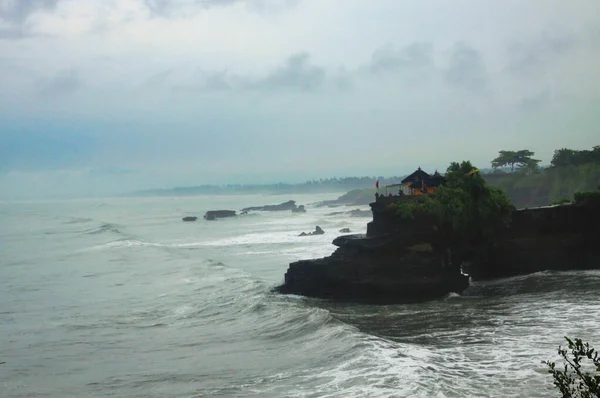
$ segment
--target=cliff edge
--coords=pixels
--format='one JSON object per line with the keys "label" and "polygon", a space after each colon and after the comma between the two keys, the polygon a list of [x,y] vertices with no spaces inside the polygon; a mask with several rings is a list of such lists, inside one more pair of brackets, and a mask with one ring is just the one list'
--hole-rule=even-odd
{"label": "cliff edge", "polygon": [[368,235],[351,235],[339,237],[332,242],[338,247],[331,256],[319,259],[298,261],[290,264],[285,276],[284,284],[276,288],[277,292],[330,299],[391,303],[417,301],[440,297],[452,292],[460,293],[469,286],[469,275],[473,280],[505,277],[548,270],[600,269],[600,206],[563,205],[513,211],[512,222],[493,239],[477,245],[461,246],[447,242],[438,230],[434,221],[425,217],[413,219],[402,219],[385,204],[372,202],[373,220],[368,225]]}

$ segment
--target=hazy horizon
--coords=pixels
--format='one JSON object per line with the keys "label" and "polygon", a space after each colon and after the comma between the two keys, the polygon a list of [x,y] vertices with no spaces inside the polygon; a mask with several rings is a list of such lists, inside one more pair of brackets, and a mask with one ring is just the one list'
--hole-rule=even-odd
{"label": "hazy horizon", "polygon": [[212,184],[258,184],[350,176],[389,176],[407,174],[419,166],[427,170],[445,170],[450,161],[470,160],[481,169],[487,167],[500,150],[530,149],[547,165],[555,148],[587,149],[598,144],[600,71],[600,3],[596,0],[479,1],[457,0],[396,1],[218,0],[138,0],[116,1],[84,0],[0,0],[0,184],[1,198],[111,195],[141,190]]}

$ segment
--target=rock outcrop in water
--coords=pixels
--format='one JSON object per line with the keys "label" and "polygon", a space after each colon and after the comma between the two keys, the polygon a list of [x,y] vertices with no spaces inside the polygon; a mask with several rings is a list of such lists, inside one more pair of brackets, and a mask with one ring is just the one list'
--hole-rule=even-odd
{"label": "rock outcrop in water", "polygon": [[220,218],[224,218],[235,217],[236,215],[236,211],[230,210],[214,210],[212,211],[207,211],[205,215],[204,214],[204,219],[209,220],[215,220]]}
{"label": "rock outcrop in water", "polygon": [[459,269],[443,262],[443,258],[428,248],[401,246],[393,236],[368,237],[364,235],[349,235],[336,238],[332,243],[339,247],[332,255],[326,258],[314,260],[303,260],[291,263],[285,277],[285,283],[278,288],[279,292],[286,294],[297,294],[312,297],[382,302],[404,302],[438,297],[453,291],[460,292],[468,287],[468,277],[461,274]]}
{"label": "rock outcrop in water", "polygon": [[257,211],[289,211],[296,208],[296,203],[293,199],[288,201],[280,204],[274,205],[269,205],[250,207],[245,208],[241,210],[242,212]]}
{"label": "rock outcrop in water", "polygon": [[[311,297],[374,302],[403,302],[423,300],[443,296],[451,292],[461,292],[469,286],[468,277],[462,273],[460,267],[451,262],[451,252],[445,247],[438,244],[437,233],[431,225],[412,222],[400,231],[384,231],[384,225],[375,225],[380,228],[371,227],[368,235],[347,235],[336,238],[333,242],[338,248],[330,257],[313,260],[303,260],[291,263],[285,275],[285,283],[277,288],[280,293],[302,295]],[[371,203],[373,214],[382,214],[386,211],[375,203]],[[374,223],[382,217],[374,217]]]}
{"label": "rock outcrop in water", "polygon": [[371,212],[367,210],[354,209],[349,212],[349,215],[352,217],[369,217],[371,216]]}
{"label": "rock outcrop in water", "polygon": [[342,211],[332,212],[325,215],[327,216],[348,215],[348,216],[355,217],[371,217],[372,215],[371,211],[367,210],[355,209],[354,210],[346,211]]}
{"label": "rock outcrop in water", "polygon": [[316,225],[315,231],[309,233],[303,232],[298,236],[306,236],[321,235],[325,233],[323,229],[321,227],[317,226]]}
{"label": "rock outcrop in water", "polygon": [[460,247],[447,243],[431,221],[424,218],[402,219],[392,210],[372,202],[373,220],[368,225],[367,235],[340,236],[332,242],[338,247],[330,257],[292,262],[285,275],[285,283],[275,289],[281,293],[323,298],[363,301],[402,302],[440,297],[452,292],[460,293],[469,286],[469,277],[462,272],[468,272],[473,279],[504,277],[547,270],[566,270],[600,268],[600,206],[567,205],[518,210],[513,213],[512,223],[491,242],[469,247]]}
{"label": "rock outcrop in water", "polygon": [[301,213],[306,213],[306,210],[304,205],[300,205],[300,206],[295,207],[291,209],[292,213],[298,213],[303,214]]}

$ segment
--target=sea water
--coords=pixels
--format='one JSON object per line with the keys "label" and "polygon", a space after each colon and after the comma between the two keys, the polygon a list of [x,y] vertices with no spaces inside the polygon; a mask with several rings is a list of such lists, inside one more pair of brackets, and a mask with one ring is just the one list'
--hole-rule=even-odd
{"label": "sea water", "polygon": [[[0,203],[0,397],[70,397],[107,396],[130,397],[417,397],[514,396],[545,397],[557,394],[541,360],[558,359],[556,351],[564,336],[580,337],[600,346],[600,271],[544,273],[472,284],[465,293],[419,304],[373,306],[278,295],[271,288],[281,283],[290,261],[328,256],[336,249],[331,243],[343,227],[364,234],[369,218],[354,218],[346,214],[330,214],[358,207],[318,208],[309,204],[338,196],[326,195],[121,198]],[[260,212],[229,219],[206,221],[201,218],[205,211],[284,202],[290,198],[307,205],[308,213]],[[325,229],[325,235],[298,237],[301,232],[311,232],[317,225]],[[198,222],[181,222],[182,216],[200,215]]]}

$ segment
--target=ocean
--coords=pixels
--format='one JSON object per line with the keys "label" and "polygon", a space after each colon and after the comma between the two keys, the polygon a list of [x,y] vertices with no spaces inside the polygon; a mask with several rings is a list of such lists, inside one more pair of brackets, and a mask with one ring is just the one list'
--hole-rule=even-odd
{"label": "ocean", "polygon": [[[558,396],[541,360],[558,360],[556,351],[564,336],[580,337],[600,347],[600,271],[549,272],[484,282],[476,282],[462,295],[452,294],[442,299],[416,304],[375,306],[278,295],[271,288],[281,283],[290,261],[328,256],[335,248],[331,243],[341,228],[350,228],[353,233],[364,233],[369,219],[329,213],[357,208],[316,208],[310,203],[336,198],[337,194],[323,195],[119,198],[54,201],[0,202],[0,397],[500,397],[537,397]],[[201,218],[205,211],[284,202],[291,199],[308,206],[306,215],[288,212],[254,213],[230,219],[206,221]],[[320,236],[298,237],[299,233],[312,231],[317,224],[326,231]],[[181,222],[182,216],[199,215],[198,222]]]}

